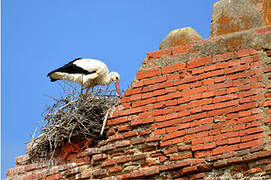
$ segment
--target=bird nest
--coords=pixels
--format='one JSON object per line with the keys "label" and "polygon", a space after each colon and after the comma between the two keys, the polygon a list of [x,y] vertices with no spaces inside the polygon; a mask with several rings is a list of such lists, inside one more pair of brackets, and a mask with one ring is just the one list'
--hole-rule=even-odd
{"label": "bird nest", "polygon": [[29,156],[33,160],[50,156],[53,157],[57,151],[57,149],[61,149],[64,145],[68,143],[72,143],[82,141],[89,139],[97,139],[102,135],[107,118],[108,115],[114,106],[119,100],[119,96],[114,95],[114,91],[101,89],[96,89],[95,94],[91,93],[92,95],[86,96],[81,93],[69,92],[66,96],[59,99],[54,98],[55,102],[52,106],[49,106],[43,115],[44,120],[45,124],[40,129],[40,135],[35,138],[33,137],[30,144],[31,146],[28,152]]}

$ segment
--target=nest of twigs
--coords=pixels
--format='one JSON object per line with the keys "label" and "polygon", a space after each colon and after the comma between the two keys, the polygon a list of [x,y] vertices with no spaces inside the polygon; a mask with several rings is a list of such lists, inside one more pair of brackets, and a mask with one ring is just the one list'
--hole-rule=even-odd
{"label": "nest of twigs", "polygon": [[66,96],[59,99],[54,98],[55,102],[52,106],[49,106],[43,115],[44,120],[45,124],[40,129],[40,135],[37,137],[32,139],[30,143],[32,147],[28,153],[32,160],[39,158],[48,157],[49,153],[52,158],[56,151],[56,150],[61,148],[65,143],[69,143],[81,141],[91,138],[96,138],[100,137],[104,127],[108,115],[112,109],[115,104],[119,101],[119,97],[115,95],[114,91],[106,89],[95,90],[95,95],[93,95],[93,92],[86,96],[82,93],[69,91]]}

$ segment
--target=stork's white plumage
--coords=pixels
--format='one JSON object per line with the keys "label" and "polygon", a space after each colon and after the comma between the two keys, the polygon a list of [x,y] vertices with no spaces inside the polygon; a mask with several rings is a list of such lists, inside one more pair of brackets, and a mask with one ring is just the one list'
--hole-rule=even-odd
{"label": "stork's white plumage", "polygon": [[93,88],[97,85],[108,85],[113,82],[115,82],[115,85],[117,93],[120,94],[119,85],[120,76],[117,72],[113,72],[109,73],[107,66],[102,62],[98,60],[92,59],[88,59],[78,58],[53,71],[47,74],[49,75],[46,76],[49,76],[52,82],[59,80],[65,80],[74,82],[82,85],[83,86],[87,87],[87,89],[86,93],[88,92],[89,88]]}

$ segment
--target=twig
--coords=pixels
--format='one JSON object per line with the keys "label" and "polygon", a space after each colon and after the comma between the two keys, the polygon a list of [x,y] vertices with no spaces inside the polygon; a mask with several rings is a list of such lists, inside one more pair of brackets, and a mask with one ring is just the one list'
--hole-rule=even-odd
{"label": "twig", "polygon": [[107,120],[107,119],[110,109],[108,110],[107,111],[104,118],[103,123],[102,130],[101,128],[100,136],[103,134],[104,130]]}

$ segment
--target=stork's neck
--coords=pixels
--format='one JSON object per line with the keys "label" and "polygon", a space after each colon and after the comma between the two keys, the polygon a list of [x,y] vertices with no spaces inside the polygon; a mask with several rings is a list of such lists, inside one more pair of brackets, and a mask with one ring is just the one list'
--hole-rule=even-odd
{"label": "stork's neck", "polygon": [[105,85],[108,85],[113,81],[112,76],[112,72],[110,73],[104,78],[102,83]]}

